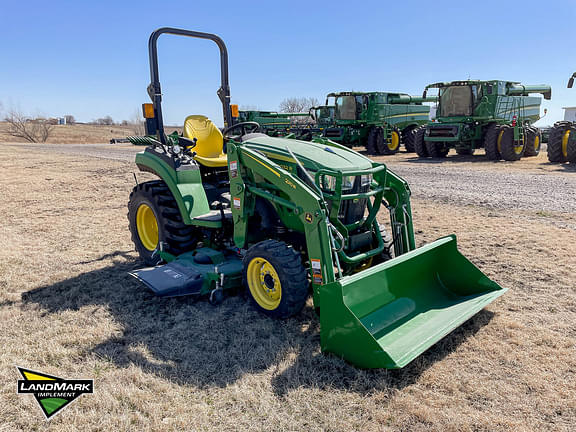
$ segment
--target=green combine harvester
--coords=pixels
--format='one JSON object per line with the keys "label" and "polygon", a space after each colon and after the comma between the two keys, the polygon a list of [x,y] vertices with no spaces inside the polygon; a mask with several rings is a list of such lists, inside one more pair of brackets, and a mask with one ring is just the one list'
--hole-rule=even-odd
{"label": "green combine harvester", "polygon": [[293,122],[293,118],[298,117],[309,117],[309,113],[281,113],[269,111],[239,110],[238,122],[257,122],[260,126],[260,131],[270,136],[285,136],[291,133],[292,126],[294,126]]}
{"label": "green combine harvester", "polygon": [[[335,110],[331,127],[326,127],[323,131],[323,136],[348,147],[359,146],[365,147],[368,153],[372,155],[388,155],[398,152],[402,142],[408,152],[413,152],[415,139],[414,131],[420,126],[426,124],[429,119],[430,107],[422,104],[424,102],[435,102],[436,98],[423,98],[400,93],[374,92],[340,92],[327,94],[325,106],[335,105]],[[333,98],[334,104],[328,104]]]}
{"label": "green combine harvester", "polygon": [[528,86],[515,82],[493,80],[489,81],[466,80],[431,84],[424,89],[423,97],[427,97],[427,91],[431,88],[439,88],[439,99],[435,120],[416,130],[415,151],[421,157],[445,158],[452,147],[461,155],[472,155],[477,148],[484,148],[488,159],[513,161],[518,160],[523,156],[535,156],[539,154],[541,143],[541,134],[538,128],[531,125],[540,118],[541,98],[528,95],[541,92],[546,100],[551,98],[551,88],[547,85]]}
{"label": "green combine harvester", "polygon": [[[550,162],[557,163],[569,162],[576,163],[576,123],[568,121],[559,121],[550,129],[548,143],[548,158]],[[567,88],[572,88],[576,77],[576,71],[569,80]]]}
{"label": "green combine harvester", "polygon": [[[151,82],[148,92],[153,103],[143,105],[149,146],[135,157],[139,170],[155,174],[159,179],[135,185],[128,203],[129,226],[136,249],[147,267],[130,272],[159,296],[207,296],[214,305],[222,301],[226,293],[245,291],[256,309],[270,317],[283,319],[295,315],[305,306],[310,292],[321,323],[321,350],[333,353],[362,368],[402,368],[506,291],[487,277],[457,250],[455,236],[448,236],[416,249],[408,184],[386,167],[330,140],[320,138],[312,142],[271,137],[261,133],[256,122],[235,122],[231,112],[227,49],[217,35],[164,27],[152,33],[149,43]],[[158,73],[157,40],[163,33],[211,40],[219,46],[221,59],[221,86],[217,93],[223,105],[224,125],[223,133],[206,116],[194,115],[186,117],[183,135],[165,133],[162,115],[162,93]],[[389,231],[376,220],[380,210],[389,216]]]}

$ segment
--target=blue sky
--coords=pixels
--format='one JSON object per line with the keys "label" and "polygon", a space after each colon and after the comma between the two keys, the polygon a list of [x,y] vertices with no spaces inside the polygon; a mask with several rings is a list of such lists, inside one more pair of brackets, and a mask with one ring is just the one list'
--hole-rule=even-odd
{"label": "blue sky", "polygon": [[[395,91],[419,94],[427,83],[471,78],[515,80],[527,84],[551,84],[554,98],[542,104],[550,111],[540,124],[548,124],[563,117],[561,107],[576,105],[576,89],[566,89],[566,82],[576,67],[571,48],[576,31],[576,3],[567,1],[493,1],[473,2],[451,1],[404,2],[368,1],[291,1],[287,2],[197,1],[18,1],[3,0],[0,10],[2,49],[0,99],[4,109],[16,108],[26,113],[56,116],[71,114],[82,122],[109,115],[118,121],[131,118],[142,102],[148,102],[146,87],[149,81],[147,42],[150,32],[159,27],[169,26],[216,33],[226,41],[229,53],[232,99],[234,103],[274,111],[285,97],[311,96],[323,101],[326,92],[342,90]],[[220,105],[215,93],[219,85],[218,49],[211,42],[166,36],[160,38],[160,76],[163,87],[166,124],[178,124],[189,114],[206,114],[222,125]]]}

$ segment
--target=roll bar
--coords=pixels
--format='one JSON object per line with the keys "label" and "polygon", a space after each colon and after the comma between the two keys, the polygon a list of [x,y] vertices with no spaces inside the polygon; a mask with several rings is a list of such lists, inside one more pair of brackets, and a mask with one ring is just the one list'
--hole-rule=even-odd
{"label": "roll bar", "polygon": [[175,28],[164,27],[156,30],[150,35],[148,46],[149,46],[149,58],[151,82],[147,89],[148,94],[152,101],[154,106],[154,112],[157,123],[157,130],[161,143],[166,144],[161,106],[162,96],[161,87],[159,79],[158,57],[157,48],[157,41],[160,35],[165,34],[169,34],[211,40],[218,45],[220,52],[221,80],[221,84],[217,94],[223,106],[224,127],[232,126],[233,121],[230,104],[230,91],[228,69],[228,57],[226,45],[222,39],[217,35]]}

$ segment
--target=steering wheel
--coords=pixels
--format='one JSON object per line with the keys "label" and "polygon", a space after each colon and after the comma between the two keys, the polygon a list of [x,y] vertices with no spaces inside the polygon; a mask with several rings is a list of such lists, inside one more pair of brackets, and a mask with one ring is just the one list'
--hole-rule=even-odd
{"label": "steering wheel", "polygon": [[[222,132],[225,139],[232,139],[236,140],[245,135],[249,133],[253,133],[259,131],[260,127],[259,123],[251,121],[246,122],[240,122],[228,127]],[[231,135],[229,132],[236,129],[240,129],[240,134]]]}

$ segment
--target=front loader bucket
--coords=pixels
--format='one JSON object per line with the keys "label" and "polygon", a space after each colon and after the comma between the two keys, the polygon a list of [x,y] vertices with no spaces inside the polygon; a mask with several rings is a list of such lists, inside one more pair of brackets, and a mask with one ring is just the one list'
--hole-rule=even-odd
{"label": "front loader bucket", "polygon": [[320,292],[321,343],[323,351],[331,352],[362,368],[402,368],[506,291],[486,276],[458,251],[455,236],[449,236],[354,275],[344,277],[335,282],[322,286]]}

